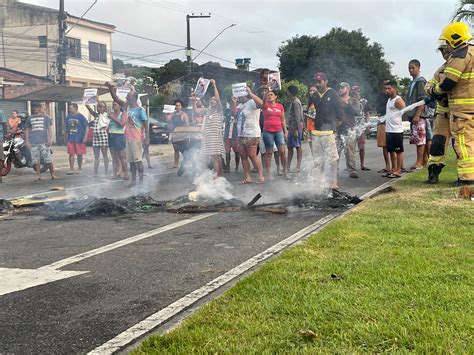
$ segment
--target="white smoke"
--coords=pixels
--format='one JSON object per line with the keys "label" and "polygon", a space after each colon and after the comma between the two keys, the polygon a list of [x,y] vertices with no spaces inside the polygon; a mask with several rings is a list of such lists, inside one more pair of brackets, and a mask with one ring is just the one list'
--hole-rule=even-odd
{"label": "white smoke", "polygon": [[206,169],[199,175],[194,179],[193,183],[196,187],[196,192],[199,199],[216,200],[229,200],[234,198],[233,194],[231,193],[232,187],[231,183],[223,177],[215,177],[214,172],[210,170]]}

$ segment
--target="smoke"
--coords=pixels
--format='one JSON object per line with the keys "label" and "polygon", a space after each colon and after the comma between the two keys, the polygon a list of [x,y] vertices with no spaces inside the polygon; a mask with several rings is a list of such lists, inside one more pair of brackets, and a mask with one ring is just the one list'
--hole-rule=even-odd
{"label": "smoke", "polygon": [[205,170],[198,176],[194,179],[193,183],[196,187],[197,195],[199,199],[214,200],[229,200],[234,198],[231,192],[232,186],[230,182],[226,178],[222,177],[215,177],[213,171],[209,170]]}

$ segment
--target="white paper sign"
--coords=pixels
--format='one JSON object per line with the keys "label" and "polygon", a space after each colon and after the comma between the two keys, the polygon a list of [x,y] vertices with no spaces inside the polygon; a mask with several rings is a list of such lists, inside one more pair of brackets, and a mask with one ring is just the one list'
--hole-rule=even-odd
{"label": "white paper sign", "polygon": [[204,96],[208,88],[210,81],[210,79],[206,79],[201,77],[198,81],[195,88],[194,93],[196,96],[200,96],[200,97]]}
{"label": "white paper sign", "polygon": [[268,74],[268,82],[272,90],[281,90],[281,85],[280,72],[274,72],[276,73],[272,73]]}
{"label": "white paper sign", "polygon": [[165,104],[163,109],[163,113],[174,113],[175,111],[175,105],[167,105]]}
{"label": "white paper sign", "polygon": [[83,99],[83,104],[88,105],[93,105],[97,104],[97,89],[86,89],[84,90]]}
{"label": "white paper sign", "polygon": [[130,91],[130,88],[124,87],[118,87],[116,92],[117,96],[121,99],[126,99],[127,96]]}
{"label": "white paper sign", "polygon": [[247,96],[248,94],[247,89],[247,85],[245,82],[243,83],[232,84],[232,93],[234,97],[240,97]]}

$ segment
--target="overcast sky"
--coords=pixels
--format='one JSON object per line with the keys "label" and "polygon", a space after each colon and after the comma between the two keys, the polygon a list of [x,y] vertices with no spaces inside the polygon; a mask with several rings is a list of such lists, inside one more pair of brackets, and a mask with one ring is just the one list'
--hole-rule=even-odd
{"label": "overcast sky", "polygon": [[[424,76],[430,77],[443,60],[436,50],[436,41],[442,29],[451,20],[457,1],[453,0],[419,0],[405,1],[387,0],[345,1],[335,0],[327,1],[315,0],[311,1],[285,0],[236,1],[230,0],[213,1],[129,0],[99,0],[85,18],[112,24],[119,30],[182,46],[186,46],[186,14],[211,13],[211,19],[193,19],[191,23],[191,46],[196,49],[202,49],[223,29],[233,23],[235,27],[227,29],[204,51],[222,59],[217,59],[202,53],[195,62],[219,61],[223,66],[233,67],[234,58],[250,57],[252,61],[252,68],[267,67],[276,69],[278,64],[277,51],[282,42],[298,34],[322,36],[333,27],[341,27],[348,30],[360,29],[370,40],[381,44],[385,52],[385,59],[394,63],[392,72],[402,77],[408,76],[407,62],[415,57],[421,61]],[[129,58],[175,50],[180,48],[147,41],[116,33],[113,37],[113,51],[127,52]],[[76,16],[81,16],[94,1],[65,0],[65,10]],[[146,58],[151,66],[157,66],[174,58],[185,59],[185,51]],[[58,9],[59,0],[23,0],[26,2]],[[195,57],[199,51],[193,51]]]}

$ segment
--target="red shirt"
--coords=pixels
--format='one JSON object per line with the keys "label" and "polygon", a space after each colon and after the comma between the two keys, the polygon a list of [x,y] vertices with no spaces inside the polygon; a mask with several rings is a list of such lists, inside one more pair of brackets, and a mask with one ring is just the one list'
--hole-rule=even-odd
{"label": "red shirt", "polygon": [[273,133],[283,130],[281,119],[284,114],[284,107],[281,103],[276,103],[272,105],[267,102],[264,106],[263,110],[264,120],[264,130],[268,132]]}

